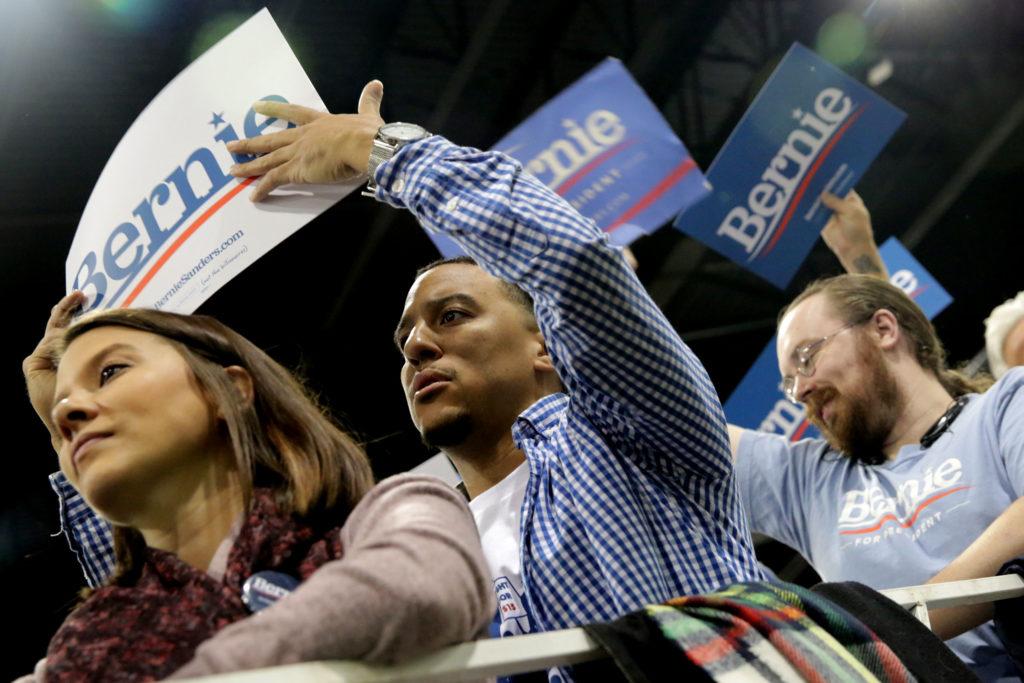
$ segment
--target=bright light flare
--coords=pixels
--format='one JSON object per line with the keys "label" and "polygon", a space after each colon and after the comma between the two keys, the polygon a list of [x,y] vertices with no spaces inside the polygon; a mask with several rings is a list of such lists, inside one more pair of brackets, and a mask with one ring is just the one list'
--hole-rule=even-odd
{"label": "bright light flare", "polygon": [[844,12],[833,15],[824,22],[818,32],[816,51],[825,59],[841,67],[851,65],[863,56],[868,45],[868,27],[862,18],[854,14]]}

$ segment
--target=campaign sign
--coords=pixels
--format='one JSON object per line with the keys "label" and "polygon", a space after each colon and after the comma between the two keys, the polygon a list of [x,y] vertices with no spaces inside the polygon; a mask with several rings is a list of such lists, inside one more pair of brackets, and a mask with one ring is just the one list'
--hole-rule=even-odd
{"label": "campaign sign", "polygon": [[678,217],[675,226],[780,288],[785,288],[806,257],[831,212],[820,203],[820,193],[827,190],[842,197],[851,189],[905,118],[905,114],[798,43],[793,45],[765,84],[709,168],[708,179],[714,189],[709,197]]}
{"label": "campaign sign", "polygon": [[229,141],[282,130],[286,123],[254,114],[251,103],[265,98],[326,109],[267,10],[263,9],[189,65],[152,100],[121,139],[100,175],[82,216],[66,262],[66,288],[83,290],[88,298],[87,308],[150,307],[188,313],[254,261],[355,188],[357,183],[276,192],[269,200],[256,206],[247,199],[253,179],[239,181],[226,173],[229,167],[252,157],[230,154],[225,146]]}
{"label": "campaign sign", "polygon": [[[724,405],[728,421],[737,426],[780,434],[794,441],[804,438],[814,438],[820,435],[817,429],[808,422],[804,406],[791,404],[782,393],[776,350],[777,338],[773,337]],[[895,237],[891,237],[881,247],[879,251],[890,275],[890,282],[903,290],[918,304],[930,320],[952,303],[952,298]]]}
{"label": "campaign sign", "polygon": [[952,297],[921,265],[895,237],[891,237],[878,249],[890,275],[890,282],[900,288],[917,303],[930,321],[953,301]]}
{"label": "campaign sign", "polygon": [[[708,193],[709,187],[691,156],[656,108],[619,60],[609,57],[551,100],[493,146],[492,150],[504,152],[520,161],[524,167],[610,235],[612,243],[626,245],[641,235],[653,231]],[[452,241],[434,241],[444,255],[457,248]]]}

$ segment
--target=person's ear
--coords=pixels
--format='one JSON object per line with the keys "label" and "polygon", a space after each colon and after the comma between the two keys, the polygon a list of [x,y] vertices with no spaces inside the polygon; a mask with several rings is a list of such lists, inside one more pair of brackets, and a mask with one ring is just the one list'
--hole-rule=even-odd
{"label": "person's ear", "polygon": [[895,314],[887,309],[880,309],[873,314],[870,321],[871,331],[878,341],[879,347],[884,350],[890,350],[896,348],[900,341],[901,337],[901,329]]}
{"label": "person's ear", "polygon": [[538,330],[533,333],[534,341],[536,345],[536,354],[534,358],[534,367],[535,371],[545,373],[556,373],[555,367],[552,359],[547,349],[546,343],[540,331]]}
{"label": "person's ear", "polygon": [[249,372],[240,366],[236,365],[232,365],[224,368],[225,371],[234,385],[239,399],[244,407],[250,407],[254,400],[254,391],[252,378]]}

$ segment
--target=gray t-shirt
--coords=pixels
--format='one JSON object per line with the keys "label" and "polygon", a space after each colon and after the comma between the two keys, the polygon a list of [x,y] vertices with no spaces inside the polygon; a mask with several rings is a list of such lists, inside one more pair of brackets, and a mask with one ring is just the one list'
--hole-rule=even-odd
{"label": "gray t-shirt", "polygon": [[[792,443],[780,436],[757,432],[744,432],[736,459],[738,489],[752,530],[772,537],[798,550],[826,581],[856,580],[880,590],[924,583],[954,559],[1024,492],[1024,390],[1024,368],[1015,368],[983,395],[974,395],[950,428],[927,450],[916,444],[903,447],[895,459],[878,466],[859,465],[830,449],[825,441],[808,439]],[[984,681],[1020,680],[989,623],[948,643]]]}

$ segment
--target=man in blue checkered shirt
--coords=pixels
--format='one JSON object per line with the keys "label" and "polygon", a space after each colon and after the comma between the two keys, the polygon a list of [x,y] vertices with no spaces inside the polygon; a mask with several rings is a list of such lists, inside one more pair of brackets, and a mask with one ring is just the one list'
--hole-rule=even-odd
{"label": "man in blue checkered shirt", "polygon": [[[412,212],[427,230],[439,231],[455,240],[476,262],[444,263],[423,271],[410,289],[395,336],[404,360],[402,380],[413,420],[427,441],[441,448],[455,463],[463,479],[493,572],[500,608],[495,631],[506,634],[563,628],[610,618],[678,595],[708,592],[732,582],[762,578],[736,493],[724,415],[706,372],[656,306],[624,260],[596,227],[507,156],[456,146],[436,135],[402,141],[384,138],[392,153],[374,159],[372,194],[379,200]],[[259,113],[295,121],[299,127],[230,145],[230,151],[265,155],[232,170],[237,176],[264,175],[252,197],[259,201],[281,183],[345,181],[366,172],[382,122],[378,112],[383,87],[376,80],[365,87],[357,115],[334,116],[279,102],[258,104]]]}
{"label": "man in blue checkered shirt", "polygon": [[494,576],[502,634],[557,629],[610,618],[678,595],[708,592],[732,582],[762,578],[737,497],[724,415],[707,373],[645,291],[621,254],[597,227],[504,154],[462,148],[409,124],[384,124],[378,113],[384,87],[376,80],[365,87],[356,114],[336,116],[271,101],[256,106],[261,114],[295,121],[299,127],[230,145],[230,151],[265,155],[232,171],[239,176],[264,175],[252,197],[257,201],[284,183],[338,181],[370,172],[370,191],[378,200],[412,212],[424,227],[452,238],[475,262],[446,262],[421,271],[409,291],[394,338],[404,359],[401,377],[413,421],[425,439],[451,458],[462,476]]}

